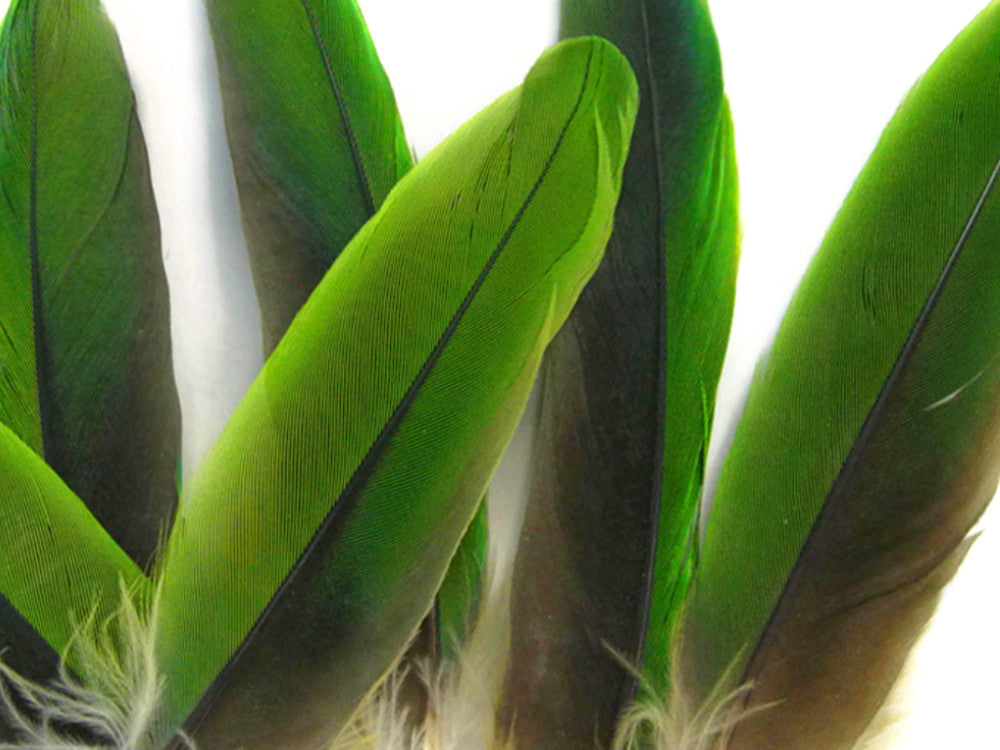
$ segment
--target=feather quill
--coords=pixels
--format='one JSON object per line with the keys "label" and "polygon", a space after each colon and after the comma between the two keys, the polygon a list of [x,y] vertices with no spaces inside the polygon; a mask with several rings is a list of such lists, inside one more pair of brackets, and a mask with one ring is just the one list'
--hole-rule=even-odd
{"label": "feather quill", "polygon": [[365,695],[397,659],[428,609],[527,397],[543,348],[565,317],[601,256],[610,228],[635,110],[635,79],[619,52],[602,40],[588,39],[558,46],[543,56],[520,86],[465,125],[403,179],[330,270],[289,329],[187,491],[162,567],[158,652],[163,669],[173,676],[165,694],[171,727],[183,722],[197,741],[213,747],[312,748],[340,731]]}
{"label": "feather quill", "polygon": [[697,701],[717,687],[729,662],[739,662],[733,680],[754,682],[745,705],[776,704],[737,724],[726,747],[822,750],[850,747],[865,729],[893,683],[908,652],[969,545],[968,532],[996,490],[1000,455],[1000,271],[996,249],[1000,219],[1000,194],[997,189],[1000,97],[1000,4],[993,3],[949,46],[913,89],[891,121],[829,231],[787,311],[772,348],[759,368],[718,484],[683,634],[685,685]]}
{"label": "feather quill", "polygon": [[738,252],[737,184],[731,120],[723,91],[718,46],[707,7],[701,0],[644,1],[564,0],[561,34],[599,33],[618,45],[638,73],[641,103],[612,236],[603,263],[545,357],[533,479],[514,575],[512,616],[516,622],[502,720],[525,747],[572,748],[609,745],[618,713],[635,691],[635,677],[611,655],[614,650],[641,667],[647,683],[661,696],[669,684],[669,639],[691,574],[693,538],[716,386],[730,327]]}

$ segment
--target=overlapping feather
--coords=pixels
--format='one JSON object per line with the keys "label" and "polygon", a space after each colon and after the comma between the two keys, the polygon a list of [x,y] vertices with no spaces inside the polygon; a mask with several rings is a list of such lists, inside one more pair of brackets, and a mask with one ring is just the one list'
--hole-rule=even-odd
{"label": "overlapping feather", "polygon": [[701,0],[640,1],[568,0],[562,10],[562,34],[598,33],[617,44],[638,72],[641,104],[612,237],[603,263],[546,355],[532,487],[514,574],[512,652],[502,718],[523,747],[573,748],[610,745],[619,712],[635,693],[635,678],[613,654],[641,666],[649,685],[662,696],[669,682],[669,640],[690,576],[697,513],[715,393],[732,315],[738,239],[736,167],[729,110],[723,93],[719,52],[707,7]]}
{"label": "overlapping feather", "polygon": [[634,115],[635,85],[630,68],[613,46],[594,38],[563,44],[544,55],[520,88],[503,97],[449,138],[401,182],[332,268],[285,335],[186,494],[162,570],[159,659],[172,678],[166,689],[167,711],[172,724],[185,723],[197,740],[215,747],[310,747],[335,733],[401,652],[432,600],[514,425],[546,343],[565,318],[600,257],[610,229]]}
{"label": "overlapping feather", "polygon": [[[212,0],[207,5],[214,40],[232,159],[240,192],[243,222],[261,309],[266,355],[273,350],[300,308],[354,234],[372,217],[390,190],[412,166],[394,96],[355,0],[256,0],[252,3]],[[437,658],[452,648],[465,633],[465,620],[474,618],[486,542],[485,503],[456,554],[456,569],[448,575],[420,638],[414,643],[414,659]],[[425,698],[414,695],[411,710],[416,713]],[[405,702],[411,693],[403,686],[399,699]],[[262,50],[259,40],[267,33],[268,45]]]}
{"label": "overlapping feather", "polygon": [[17,0],[11,5],[0,39],[0,184],[6,197],[0,209],[0,420],[50,465],[82,499],[123,548],[142,566],[147,565],[174,512],[179,451],[179,409],[171,368],[167,287],[160,252],[158,221],[134,101],[115,33],[97,0]]}
{"label": "overlapping feather", "polygon": [[[18,0],[11,5],[0,35],[0,182],[5,199],[0,206],[0,586],[0,641],[6,666],[31,679],[48,680],[57,675],[59,656],[71,640],[76,622],[108,616],[117,606],[122,582],[141,600],[148,585],[139,566],[146,564],[174,511],[179,441],[177,399],[172,379],[166,287],[148,167],[131,91],[114,31],[96,0]],[[4,715],[0,735],[9,738],[14,728]]]}

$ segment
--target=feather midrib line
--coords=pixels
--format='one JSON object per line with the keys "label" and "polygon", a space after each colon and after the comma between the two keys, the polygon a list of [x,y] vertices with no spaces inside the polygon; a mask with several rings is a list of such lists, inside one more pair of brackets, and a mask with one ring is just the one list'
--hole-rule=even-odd
{"label": "feather midrib line", "polygon": [[374,215],[376,209],[374,198],[367,177],[361,155],[360,148],[348,110],[335,73],[322,39],[310,0],[300,0],[324,67],[325,72],[341,118],[350,148],[368,216]]}
{"label": "feather midrib line", "polygon": [[294,582],[305,561],[326,535],[335,529],[338,519],[350,512],[375,468],[384,448],[402,421],[463,318],[533,200],[559,152],[567,132],[579,111],[590,78],[593,53],[592,48],[588,55],[583,79],[577,99],[558,136],[551,152],[534,184],[480,273],[413,381],[311,539],[237,648],[192,711],[184,725],[186,731],[195,733],[220,696],[227,681],[227,675],[263,627],[276,603]]}
{"label": "feather midrib line", "polygon": [[37,214],[38,202],[38,145],[37,56],[37,32],[38,4],[32,6],[30,25],[31,31],[29,48],[31,63],[30,90],[31,111],[30,116],[29,161],[29,223],[28,232],[32,293],[32,310],[35,362],[35,381],[38,406],[37,414],[39,439],[38,454],[46,460],[46,446],[50,443],[51,421],[48,417],[51,410],[51,405],[44,384],[44,364],[47,360],[45,345],[45,327],[42,312],[42,297]]}
{"label": "feather midrib line", "polygon": [[[750,680],[761,666],[757,656],[766,652],[774,640],[783,621],[784,604],[799,588],[803,576],[801,562],[812,547],[816,533],[831,512],[833,501],[850,478],[871,437],[885,404],[910,357],[920,342],[922,334],[984,207],[1000,176],[1000,159],[998,159],[966,222],[952,251],[948,257],[903,346],[840,470],[826,495],[823,505],[807,536],[793,565],[789,577],[755,646],[742,676],[742,682]],[[959,540],[908,581],[912,583],[921,578],[951,555]],[[887,592],[881,592],[845,606],[853,608],[878,598]],[[744,698],[744,706],[751,700],[753,691],[749,689]]]}
{"label": "feather midrib line", "polygon": [[[651,519],[648,547],[649,553],[643,594],[640,598],[640,609],[638,613],[639,631],[633,662],[639,665],[645,652],[649,626],[649,617],[655,586],[655,575],[659,537],[660,512],[663,496],[663,466],[668,378],[667,371],[667,275],[664,241],[664,224],[662,146],[659,128],[660,105],[654,77],[651,50],[652,44],[648,21],[647,0],[640,0],[643,35],[644,65],[649,94],[650,124],[652,131],[656,185],[656,203],[657,207],[655,236],[658,243],[657,262],[658,266],[657,289],[659,297],[657,331],[660,355],[657,359],[655,444],[653,454],[655,462],[650,493]],[[622,705],[627,705],[634,700],[638,692],[639,682],[634,674],[624,685]]]}

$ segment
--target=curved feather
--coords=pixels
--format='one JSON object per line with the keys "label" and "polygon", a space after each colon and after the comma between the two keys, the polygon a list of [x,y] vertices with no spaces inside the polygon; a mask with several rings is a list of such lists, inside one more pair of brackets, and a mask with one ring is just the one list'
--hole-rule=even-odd
{"label": "curved feather", "polygon": [[355,0],[209,0],[206,4],[214,42],[230,147],[240,199],[242,217],[262,319],[265,356],[271,352],[328,267],[380,205],[395,183],[412,165],[392,91]]}
{"label": "curved feather", "polygon": [[749,718],[735,729],[730,747],[824,750],[851,746],[878,708],[968,544],[967,533],[996,490],[1000,452],[1000,197],[996,184],[1000,149],[1000,4],[992,4],[952,43],[914,88],[892,120],[834,222],[789,307],[771,351],[761,365],[720,478],[684,633],[684,664],[694,692],[702,698],[727,668],[754,685],[747,706],[776,705]]}
{"label": "curved feather", "polygon": [[[85,506],[56,474],[8,428],[0,423],[0,505],[3,521],[0,525],[0,636],[5,647],[3,662],[25,676],[39,679],[53,675],[59,657],[74,634],[75,625],[93,615],[100,622],[114,613],[121,602],[121,583],[140,596],[149,589],[146,577],[108,535]],[[72,652],[68,666],[74,667]]]}
{"label": "curved feather", "polygon": [[[208,0],[207,5],[214,40],[230,148],[241,201],[243,223],[262,316],[265,356],[271,353],[301,307],[348,242],[380,206],[391,188],[412,166],[394,95],[355,0]],[[452,645],[454,619],[470,615],[459,610],[473,606],[472,593],[453,576],[466,576],[465,569],[447,577],[444,591],[427,624],[430,640],[416,651],[422,659]],[[459,546],[474,556],[485,555],[485,536],[475,534]],[[457,565],[462,566],[468,555],[460,554]],[[439,611],[448,622],[437,622]]]}
{"label": "curved feather", "polygon": [[168,675],[166,714],[174,726],[183,721],[201,745],[215,747],[314,747],[333,736],[405,647],[433,598],[526,400],[543,348],[563,320],[599,260],[610,229],[635,108],[635,81],[625,60],[606,41],[588,39],[560,45],[544,55],[522,84],[461,128],[399,183],[374,219],[365,225],[305,305],[245,398],[187,492],[163,565],[158,657]]}
{"label": "curved feather", "polygon": [[635,680],[612,654],[612,649],[643,669],[651,683],[664,692],[669,681],[668,644],[690,574],[690,554],[716,386],[729,333],[738,253],[737,186],[732,127],[723,90],[718,46],[706,4],[698,0],[659,1],[565,0],[562,10],[562,34],[598,33],[616,43],[638,72],[641,103],[612,236],[603,263],[546,355],[533,481],[514,576],[512,602],[513,633],[504,712],[521,744],[530,747],[577,748],[609,744],[618,711],[635,689]]}
{"label": "curved feather", "polygon": [[97,0],[16,0],[9,9],[0,40],[0,185],[5,200],[0,201],[0,419],[65,480],[118,542],[141,565],[148,563],[174,511],[179,450],[179,407],[172,374],[167,286],[160,251],[158,220],[134,100],[115,33]]}

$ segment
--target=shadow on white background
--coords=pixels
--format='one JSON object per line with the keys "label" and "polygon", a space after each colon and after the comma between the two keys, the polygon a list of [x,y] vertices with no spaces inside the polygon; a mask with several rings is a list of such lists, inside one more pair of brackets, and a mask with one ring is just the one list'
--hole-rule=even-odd
{"label": "shadow on white background", "polygon": [[[826,4],[771,0],[715,0],[712,7],[723,52],[727,87],[732,103],[740,164],[744,241],[735,319],[717,410],[716,436],[729,432],[757,355],[766,344],[797,281],[883,127],[908,87],[984,4],[981,0],[951,0],[947,3],[897,0],[847,0]],[[160,210],[174,317],[175,366],[184,409],[185,470],[191,472],[260,366],[259,323],[240,231],[207,32],[199,0],[106,0],[120,32],[138,96]],[[408,136],[420,155],[493,98],[518,83],[542,49],[555,39],[557,10],[554,0],[359,0],[398,98]],[[1000,546],[986,532],[946,595],[937,619],[912,660],[909,678],[900,692],[904,715],[878,747],[906,750],[997,746],[993,719],[998,695],[991,676],[1000,673],[996,601]],[[523,490],[529,444],[521,437],[501,469],[492,494],[494,503],[514,507]],[[717,444],[710,457],[710,472],[717,470],[721,455]]]}

